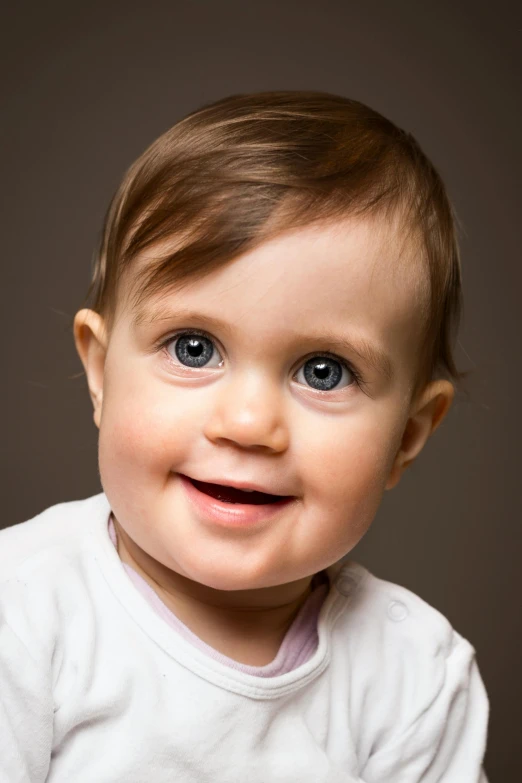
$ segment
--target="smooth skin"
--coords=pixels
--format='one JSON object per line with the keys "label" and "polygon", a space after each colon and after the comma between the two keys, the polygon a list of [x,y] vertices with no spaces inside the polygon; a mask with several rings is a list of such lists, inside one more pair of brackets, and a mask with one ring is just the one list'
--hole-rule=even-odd
{"label": "smooth skin", "polygon": [[[285,634],[310,591],[312,576],[347,554],[370,528],[385,490],[393,488],[447,414],[454,397],[454,386],[444,379],[430,383],[415,400],[410,400],[417,359],[422,288],[421,262],[403,250],[399,228],[373,217],[286,231],[177,293],[175,286],[147,304],[147,314],[158,319],[134,326],[130,297],[151,254],[137,259],[129,277],[121,281],[115,323],[109,336],[103,318],[90,309],[79,310],[74,321],[74,340],[86,373],[99,439],[99,468],[103,488],[111,504],[121,560],[136,569],[184,624],[213,648],[243,663],[261,666],[273,660]],[[298,498],[267,525],[240,531],[218,527],[199,517],[190,506],[178,474],[204,480],[219,478],[256,482],[276,493]],[[334,389],[319,391],[306,380],[303,368],[312,359],[320,360],[326,350],[353,365],[364,379],[360,387],[347,367]],[[213,356],[203,368],[188,367],[176,357],[176,335],[162,348],[157,343],[184,329],[200,330],[212,340]],[[333,350],[331,340],[320,337],[326,332],[339,338],[365,337],[389,356],[394,374],[391,379],[347,350]]]}

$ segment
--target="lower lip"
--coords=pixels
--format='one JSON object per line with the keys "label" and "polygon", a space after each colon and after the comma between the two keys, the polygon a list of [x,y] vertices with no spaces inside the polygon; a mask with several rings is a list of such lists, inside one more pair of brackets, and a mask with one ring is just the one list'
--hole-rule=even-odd
{"label": "lower lip", "polygon": [[252,526],[269,521],[294,502],[295,498],[285,499],[276,503],[255,505],[251,504],[227,503],[216,499],[198,490],[189,479],[180,474],[180,479],[190,501],[198,512],[206,519],[226,527],[243,527]]}

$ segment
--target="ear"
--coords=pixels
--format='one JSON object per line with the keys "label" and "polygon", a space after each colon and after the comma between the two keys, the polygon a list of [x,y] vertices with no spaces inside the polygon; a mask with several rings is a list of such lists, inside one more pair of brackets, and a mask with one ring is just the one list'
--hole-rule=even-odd
{"label": "ear", "polygon": [[97,427],[100,427],[103,398],[104,367],[107,348],[107,340],[105,322],[99,314],[89,309],[81,309],[75,316],[73,329],[76,348],[85,370],[90,394],[94,408],[94,421]]}
{"label": "ear", "polygon": [[443,420],[448,412],[454,399],[455,391],[454,387],[449,381],[439,380],[429,384],[422,393],[413,407],[404,430],[400,447],[396,455],[385,489],[391,489],[397,485],[404,470],[415,460],[427,441]]}

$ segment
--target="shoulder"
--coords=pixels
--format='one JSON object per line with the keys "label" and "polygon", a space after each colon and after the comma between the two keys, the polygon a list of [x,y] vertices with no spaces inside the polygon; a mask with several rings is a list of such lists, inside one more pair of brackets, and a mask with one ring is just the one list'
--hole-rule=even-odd
{"label": "shoulder", "polygon": [[359,693],[362,702],[374,703],[394,714],[398,714],[413,704],[428,704],[444,688],[449,676],[468,677],[476,653],[471,644],[459,634],[441,612],[406,587],[378,578],[360,564],[347,560],[334,581],[334,586],[346,599],[344,610],[341,614],[336,632],[337,645],[334,654],[344,659],[350,671],[350,680]]}
{"label": "shoulder", "polygon": [[439,747],[447,731],[452,738],[472,732],[471,745],[475,743],[478,754],[484,741],[488,711],[488,699],[477,665],[474,646],[454,629],[448,619],[438,610],[409,589],[377,577],[359,564],[349,560],[338,573],[334,584],[347,601],[339,619],[334,656],[342,664],[337,669],[343,679],[352,712],[353,724],[360,759],[368,759],[373,752],[382,749],[381,763],[396,759],[397,752],[427,754]]}
{"label": "shoulder", "polygon": [[359,563],[349,560],[343,566],[334,583],[338,591],[345,595],[347,599],[346,623],[359,629],[358,637],[361,643],[375,645],[376,641],[389,647],[399,647],[405,655],[408,650],[416,654],[423,648],[427,654],[448,656],[455,645],[455,632],[451,624],[443,614],[418,595],[404,586],[379,578]]}
{"label": "shoulder", "polygon": [[99,494],[83,499],[59,503],[47,508],[30,519],[4,529],[0,531],[0,584],[8,581],[20,573],[38,569],[44,569],[55,561],[69,557],[74,551],[82,549],[82,540],[89,535],[90,522],[108,505],[104,493]]}
{"label": "shoulder", "polygon": [[96,537],[90,534],[109,512],[109,503],[103,492],[85,499],[61,503],[51,506],[32,518],[0,531],[0,632],[15,634],[30,650],[33,644],[52,645],[52,639],[63,630],[64,621],[68,622],[85,600],[88,582],[96,572]]}

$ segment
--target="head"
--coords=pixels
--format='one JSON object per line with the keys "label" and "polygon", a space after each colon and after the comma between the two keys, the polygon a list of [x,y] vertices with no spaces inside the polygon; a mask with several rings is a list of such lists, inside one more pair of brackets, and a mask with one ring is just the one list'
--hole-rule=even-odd
{"label": "head", "polygon": [[[386,490],[394,488],[449,410],[460,378],[451,353],[461,307],[460,265],[453,213],[440,177],[412,137],[363,104],[330,94],[298,91],[231,96],[187,116],[154,142],[130,168],[109,207],[86,305],[75,315],[74,338],[86,372],[99,438],[100,479],[119,524],[145,555],[185,579],[222,591],[253,590],[305,579],[348,553],[366,532]],[[180,476],[209,481],[224,478],[254,483],[296,499],[272,523],[239,533],[208,525],[190,510]],[[187,354],[188,330],[202,357],[195,363]]]}

